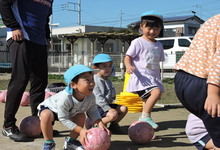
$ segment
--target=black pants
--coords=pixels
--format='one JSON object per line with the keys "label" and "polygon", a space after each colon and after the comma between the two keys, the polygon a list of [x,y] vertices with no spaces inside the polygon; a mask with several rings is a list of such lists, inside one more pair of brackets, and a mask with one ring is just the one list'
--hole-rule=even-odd
{"label": "black pants", "polygon": [[37,116],[37,108],[38,104],[44,100],[45,93],[45,89],[47,85],[48,79],[47,54],[47,45],[39,45],[26,40],[20,42],[9,39],[7,42],[8,49],[10,53],[12,64],[12,71],[7,93],[4,117],[4,127],[10,127],[16,124],[16,120],[15,116],[18,110],[23,93],[24,92],[29,81],[30,81],[30,94],[31,114]]}
{"label": "black pants", "polygon": [[185,107],[187,109],[192,113],[194,114],[202,120],[207,130],[213,141],[215,146],[220,147],[220,117],[216,117],[212,118],[212,116],[208,114],[206,110],[204,109],[204,105],[206,100],[207,94],[207,80],[202,78],[200,78],[190,74],[183,71],[178,71],[175,76],[175,91],[177,96],[180,101]]}

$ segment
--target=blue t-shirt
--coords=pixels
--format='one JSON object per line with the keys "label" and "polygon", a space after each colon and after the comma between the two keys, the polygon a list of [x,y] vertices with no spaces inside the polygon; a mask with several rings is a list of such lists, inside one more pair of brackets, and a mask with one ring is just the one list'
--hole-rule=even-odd
{"label": "blue t-shirt", "polygon": [[[18,22],[24,35],[25,39],[37,44],[42,45],[46,45],[46,26],[48,23],[48,17],[52,12],[51,8],[53,0],[16,0],[11,7],[11,9],[17,22]],[[8,30],[7,39],[11,38],[12,34],[11,33],[12,29],[8,27]]]}

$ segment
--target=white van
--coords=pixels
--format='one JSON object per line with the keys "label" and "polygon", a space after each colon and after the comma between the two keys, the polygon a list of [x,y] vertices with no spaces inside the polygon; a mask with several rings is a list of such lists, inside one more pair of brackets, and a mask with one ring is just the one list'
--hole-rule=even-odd
{"label": "white van", "polygon": [[162,43],[164,49],[164,53],[169,54],[176,54],[176,51],[184,51],[188,49],[190,45],[193,38],[193,36],[183,36],[181,37],[171,37],[157,38],[156,40]]}
{"label": "white van", "polygon": [[162,43],[164,50],[165,60],[162,64],[161,62],[161,68],[166,69],[173,69],[175,65],[179,58],[180,57],[176,55],[177,50],[178,51],[185,51],[190,48],[189,47],[192,41],[193,37],[194,36],[184,36],[180,37],[171,37],[157,38],[156,40]]}

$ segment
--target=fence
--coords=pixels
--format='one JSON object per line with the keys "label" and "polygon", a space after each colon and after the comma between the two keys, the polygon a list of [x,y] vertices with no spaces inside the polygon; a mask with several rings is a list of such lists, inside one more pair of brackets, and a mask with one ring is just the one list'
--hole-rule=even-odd
{"label": "fence", "polygon": [[[67,69],[73,65],[78,64],[83,64],[91,67],[91,63],[93,59],[93,58],[88,55],[75,55],[71,57],[68,53],[49,53],[48,60],[48,65],[49,73],[52,74],[63,74]],[[164,78],[173,78],[175,74],[175,72],[173,68],[176,63],[181,57],[184,53],[185,52],[178,52],[175,54],[168,54],[170,55],[165,54],[165,61],[160,63],[161,69],[161,77]],[[123,61],[124,63],[124,54],[116,55],[114,55],[110,54],[113,60],[116,73],[116,76],[123,78],[124,77],[125,69]],[[10,72],[10,59],[9,54],[5,51],[0,51],[0,72]],[[8,71],[4,70],[8,69]]]}
{"label": "fence", "polygon": [[[93,59],[93,58],[87,55],[80,55],[71,57],[69,56],[62,56],[58,55],[60,56],[49,56],[48,58],[48,62],[49,72],[55,74],[62,74],[71,66],[77,64],[83,64],[91,67],[91,63]],[[183,54],[183,53],[180,54],[176,53],[178,54],[166,55],[165,57],[165,61],[160,63],[161,69],[161,77],[164,78],[173,78],[175,74],[175,72],[173,69],[176,63],[180,58]],[[124,56],[123,54],[119,55],[112,55],[110,54],[113,60],[116,73],[116,76],[123,78],[124,76],[125,71],[124,60]]]}

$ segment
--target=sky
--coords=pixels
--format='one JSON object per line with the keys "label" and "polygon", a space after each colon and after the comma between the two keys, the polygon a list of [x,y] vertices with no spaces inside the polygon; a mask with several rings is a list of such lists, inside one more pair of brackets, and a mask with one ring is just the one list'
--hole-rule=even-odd
{"label": "sky", "polygon": [[[80,19],[81,25],[108,26],[113,27],[127,27],[127,25],[140,19],[140,15],[144,12],[153,10],[159,13],[164,17],[168,17],[188,15],[193,15],[192,11],[199,17],[205,21],[216,14],[220,13],[220,0],[150,0],[91,0],[54,0],[53,8],[52,23],[58,27],[65,27],[74,26],[78,25]],[[78,18],[78,14],[79,9],[77,8],[79,1],[81,2],[81,19]]]}

